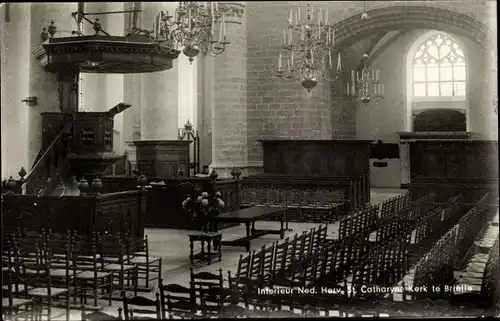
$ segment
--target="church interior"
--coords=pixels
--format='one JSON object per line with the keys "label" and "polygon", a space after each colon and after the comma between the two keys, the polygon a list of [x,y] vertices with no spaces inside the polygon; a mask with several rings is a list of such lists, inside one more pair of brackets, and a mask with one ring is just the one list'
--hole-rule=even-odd
{"label": "church interior", "polygon": [[497,23],[496,0],[443,0],[435,1],[86,2],[0,3],[1,55],[2,313],[3,320],[102,320],[232,318],[498,316],[500,307],[498,162]]}

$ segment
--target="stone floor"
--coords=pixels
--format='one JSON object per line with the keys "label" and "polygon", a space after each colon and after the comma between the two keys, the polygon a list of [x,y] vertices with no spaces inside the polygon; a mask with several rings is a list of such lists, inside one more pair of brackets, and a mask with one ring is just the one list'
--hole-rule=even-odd
{"label": "stone floor", "polygon": [[[247,254],[242,247],[230,247],[224,246],[222,249],[222,262],[214,262],[210,265],[203,263],[196,263],[192,267],[189,260],[189,244],[187,234],[190,232],[186,230],[164,229],[146,229],[146,234],[148,237],[151,254],[162,258],[162,276],[164,284],[176,283],[182,285],[188,286],[189,282],[190,268],[193,267],[196,272],[204,271],[215,272],[222,268],[224,277],[227,281],[227,271],[236,272],[238,261],[241,254],[245,255]],[[404,190],[394,189],[372,189],[371,194],[371,204],[377,204],[382,202],[386,199],[399,195],[405,192]],[[257,250],[264,245],[268,246],[277,241],[281,242],[278,235],[267,235],[253,240],[251,246],[252,250]],[[293,237],[295,233],[301,233],[319,225],[314,223],[298,223],[290,222],[289,226],[292,230],[285,233],[285,237]],[[242,225],[233,227],[223,230],[223,240],[229,240],[239,238],[245,234],[245,227]],[[104,308],[100,311],[113,315],[117,315],[117,310],[122,304],[118,301],[114,301],[111,306],[107,306],[107,302],[102,301]],[[279,229],[279,222],[257,222],[255,227],[266,229]],[[81,312],[77,310],[71,310],[70,320],[81,320]],[[338,229],[338,222],[328,225],[328,234],[331,235],[336,233]],[[57,309],[53,313],[53,315],[61,314],[62,316],[56,320],[64,320],[64,312]],[[153,299],[155,291],[151,292],[145,292],[140,294]],[[200,251],[199,242],[195,248],[195,252]]]}
{"label": "stone floor", "polygon": [[[202,262],[195,262],[192,266],[189,261],[189,244],[187,234],[191,231],[172,229],[146,229],[145,233],[148,238],[151,255],[162,258],[162,272],[163,284],[175,283],[188,286],[191,266],[195,272],[207,271],[216,273],[219,269],[223,270],[224,278],[227,282],[227,271],[236,272],[240,255],[247,255],[244,248],[223,246],[222,251],[222,262],[216,261],[209,265]],[[378,189],[371,190],[371,204],[379,204],[385,200],[401,194],[406,191],[397,189]],[[293,231],[287,231],[284,236],[292,238],[297,233],[301,233],[319,225],[314,223],[301,223],[289,222],[289,228]],[[281,241],[278,235],[266,235],[251,241],[251,250],[258,250],[264,245],[268,246],[277,241]],[[223,230],[223,240],[235,239],[245,235],[245,225],[240,225]],[[110,306],[103,300],[104,308],[100,311],[117,316],[117,309],[121,306],[121,302],[116,301]],[[280,222],[256,222],[256,229],[279,229]],[[336,234],[338,230],[338,222],[328,225],[328,235]],[[77,310],[71,310],[70,320],[81,320],[81,312]],[[150,298],[154,297],[155,290],[151,292],[144,292],[139,294]],[[198,242],[193,249],[195,253],[200,251],[200,246]],[[56,309],[52,315],[65,313]],[[56,320],[64,320],[64,316],[62,316]],[[157,286],[156,281],[150,286]]]}

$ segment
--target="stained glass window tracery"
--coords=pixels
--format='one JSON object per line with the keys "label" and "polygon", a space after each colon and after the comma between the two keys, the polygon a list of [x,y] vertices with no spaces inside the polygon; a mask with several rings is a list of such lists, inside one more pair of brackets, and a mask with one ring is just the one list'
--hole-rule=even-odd
{"label": "stained glass window tracery", "polygon": [[430,37],[420,45],[413,58],[413,96],[418,97],[461,96],[466,96],[466,63],[464,54],[459,45],[452,39],[444,34],[439,33]]}

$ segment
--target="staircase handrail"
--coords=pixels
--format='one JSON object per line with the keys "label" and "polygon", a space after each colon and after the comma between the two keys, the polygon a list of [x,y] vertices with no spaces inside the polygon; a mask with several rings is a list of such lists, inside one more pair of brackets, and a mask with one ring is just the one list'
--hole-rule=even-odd
{"label": "staircase handrail", "polygon": [[[36,175],[43,169],[43,165],[46,160],[47,156],[53,151],[57,143],[60,143],[63,136],[67,129],[63,128],[35,164],[27,175],[23,182],[27,185],[27,193],[32,193],[36,189],[41,190],[45,188],[45,186],[36,186],[32,188],[29,188],[29,184],[39,179],[44,181],[51,177],[50,172],[45,175]],[[50,166],[50,171],[54,170],[53,163]]]}

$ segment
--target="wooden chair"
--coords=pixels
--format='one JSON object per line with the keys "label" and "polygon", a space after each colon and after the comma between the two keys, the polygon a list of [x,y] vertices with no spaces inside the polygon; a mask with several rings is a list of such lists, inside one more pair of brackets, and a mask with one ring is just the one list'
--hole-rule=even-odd
{"label": "wooden chair", "polygon": [[3,250],[2,265],[2,271],[7,271],[8,269],[10,274],[9,276],[12,281],[12,287],[8,288],[8,284],[2,284],[2,290],[5,291],[8,289],[11,294],[15,294],[24,293],[24,285],[23,281],[21,277],[21,265],[16,254],[17,250],[14,245]]}
{"label": "wooden chair", "polygon": [[7,319],[11,318],[16,319],[30,316],[30,319],[34,320],[35,315],[35,311],[33,308],[33,300],[14,297],[13,293],[14,293],[13,279],[12,277],[15,272],[12,267],[7,267],[6,269],[2,269],[2,315]]}
{"label": "wooden chair", "polygon": [[118,316],[113,316],[109,314],[99,311],[92,312],[87,314],[85,311],[85,308],[82,304],[81,309],[81,320],[84,321],[102,321],[119,320],[123,320],[122,315],[122,309],[120,306],[118,309]]}
{"label": "wooden chair", "polygon": [[274,242],[272,245],[266,248],[263,247],[263,256],[260,274],[259,279],[260,277],[260,283],[264,285],[265,284],[269,284],[272,279],[274,262],[276,253],[277,243],[279,242]]}
{"label": "wooden chair", "polygon": [[171,319],[178,318],[201,318],[203,314],[202,307],[201,305],[196,304],[194,294],[192,289],[176,284],[163,285],[161,279],[159,287],[160,293],[160,301],[163,318],[167,318]]}
{"label": "wooden chair", "polygon": [[255,281],[255,285],[261,281],[261,274],[263,265],[265,250],[265,246],[262,246],[259,252],[255,250],[253,251],[251,256],[252,258],[250,267],[250,271],[248,277],[250,280]]}
{"label": "wooden chair", "polygon": [[230,271],[228,271],[228,277],[229,287],[240,290],[245,290],[247,286],[249,278],[251,263],[252,254],[247,255],[244,259],[242,254],[240,254],[240,259],[239,259],[237,271],[234,277],[232,277]]}
{"label": "wooden chair", "polygon": [[313,237],[315,229],[316,228],[313,228],[309,231],[304,231],[303,235],[304,235],[303,241],[299,244],[301,244],[300,248],[299,257],[303,257],[308,255],[310,252],[311,254]]}
{"label": "wooden chair", "polygon": [[[114,271],[105,271],[94,244],[90,247],[82,241],[75,241],[73,245],[72,265],[74,276],[74,291],[73,295],[75,305],[76,303],[77,297],[81,297],[82,303],[87,303],[88,292],[92,293],[93,303],[94,308],[98,306],[98,300],[101,298],[107,297],[110,306],[112,302]],[[106,288],[108,292],[106,296],[102,293]]]}
{"label": "wooden chair", "polygon": [[157,280],[161,277],[161,273],[162,261],[160,257],[150,255],[148,239],[147,234],[144,239],[140,238],[135,240],[128,237],[126,237],[127,250],[128,258],[127,264],[133,264],[137,265],[138,271],[138,280],[144,280],[144,286],[148,288],[151,281]]}
{"label": "wooden chair", "polygon": [[277,274],[286,269],[286,260],[290,246],[290,241],[288,237],[284,240],[284,242],[283,243],[276,245],[275,256],[273,263],[271,277],[272,278]]}
{"label": "wooden chair", "polygon": [[245,300],[238,292],[228,288],[218,287],[212,287],[208,288],[200,289],[200,296],[202,309],[204,317],[211,317],[234,318],[247,316],[246,314],[247,310],[239,306],[240,299]]}
{"label": "wooden chair", "polygon": [[[69,319],[70,307],[70,292],[68,288],[54,287],[52,283],[51,262],[52,257],[49,250],[43,249],[36,249],[39,253],[39,263],[24,263],[22,267],[23,275],[25,282],[25,299],[32,299],[35,303],[35,305],[41,308],[46,305],[47,309],[47,317],[50,321],[52,311],[53,301],[63,298],[61,303],[66,307],[66,318]],[[65,270],[65,275],[69,276],[69,270]]]}
{"label": "wooden chair", "polygon": [[190,268],[190,284],[191,288],[194,292],[195,298],[199,299],[201,290],[205,289],[214,288],[222,288],[224,284],[222,283],[224,282],[222,273],[222,269],[219,269],[219,273],[217,274],[212,273],[208,272],[202,272],[194,273],[193,268]]}
{"label": "wooden chair", "polygon": [[46,237],[45,242],[43,246],[51,251],[53,258],[52,262],[51,260],[52,267],[58,268],[57,267],[65,268],[67,261],[66,259],[68,254],[68,249],[70,249],[72,245],[71,232],[68,230],[66,234],[54,233],[50,230]]}
{"label": "wooden chair", "polygon": [[127,298],[124,291],[122,293],[122,297],[124,316],[124,320],[131,320],[154,319],[158,320],[162,319],[162,314],[160,304],[159,293],[155,294],[156,299],[154,300],[149,299],[142,296],[135,296],[131,298]]}
{"label": "wooden chair", "polygon": [[136,264],[127,264],[126,246],[123,243],[119,235],[113,236],[96,237],[99,241],[97,242],[100,250],[101,263],[104,264],[103,270],[107,272],[113,272],[114,277],[117,278],[118,284],[118,288],[120,291],[126,291],[128,287],[132,284],[134,295],[137,296],[138,268]]}

